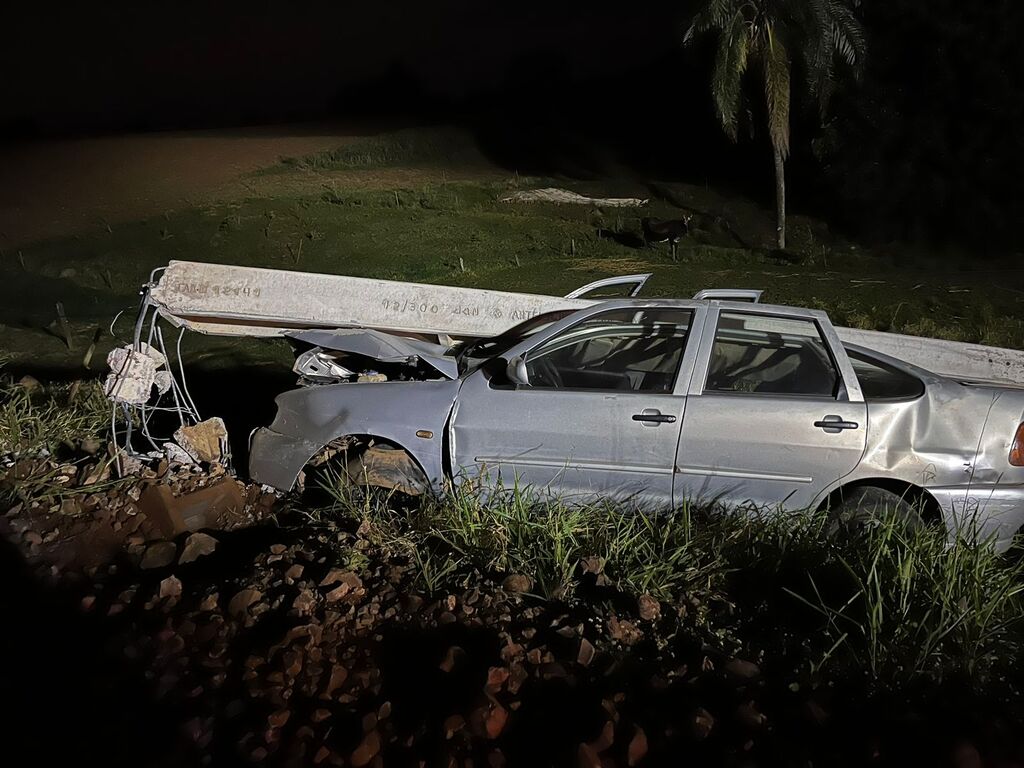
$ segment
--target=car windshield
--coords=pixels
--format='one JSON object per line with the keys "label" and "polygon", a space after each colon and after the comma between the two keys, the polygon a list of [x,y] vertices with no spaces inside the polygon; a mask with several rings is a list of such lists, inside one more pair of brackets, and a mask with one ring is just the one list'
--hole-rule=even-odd
{"label": "car windshield", "polygon": [[565,309],[546,313],[535,316],[515,326],[496,337],[475,340],[467,344],[457,355],[460,372],[464,372],[479,365],[484,360],[499,356],[534,334],[574,313],[577,309]]}

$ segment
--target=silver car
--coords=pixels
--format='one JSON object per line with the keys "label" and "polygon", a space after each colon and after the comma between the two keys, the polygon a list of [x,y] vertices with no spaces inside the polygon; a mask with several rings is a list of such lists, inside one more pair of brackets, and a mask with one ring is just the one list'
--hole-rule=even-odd
{"label": "silver car", "polygon": [[309,331],[290,334],[307,349],[296,364],[308,385],[281,395],[273,425],[253,433],[249,471],[254,479],[281,489],[292,489],[308,464],[339,456],[351,478],[412,493],[441,489],[446,479],[469,478],[488,484],[513,482],[569,500],[610,499],[625,506],[670,508],[689,502],[802,510],[824,508],[863,512],[883,504],[957,528],[970,518],[998,547],[1007,547],[1024,520],[1024,390],[949,379],[868,349],[841,342],[824,311],[713,299],[701,300],[613,300],[535,317],[494,338],[471,340],[455,348],[370,330]]}

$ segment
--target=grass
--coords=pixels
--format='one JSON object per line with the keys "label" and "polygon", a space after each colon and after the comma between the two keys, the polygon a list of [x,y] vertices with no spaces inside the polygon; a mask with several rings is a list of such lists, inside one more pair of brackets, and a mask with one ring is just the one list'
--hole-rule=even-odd
{"label": "grass", "polygon": [[[740,249],[732,237],[709,226],[680,246],[680,263],[671,262],[666,248],[633,249],[614,240],[614,232],[637,230],[640,212],[604,211],[587,207],[501,203],[498,198],[525,181],[509,178],[502,181],[460,181],[387,189],[316,183],[307,196],[285,196],[211,205],[97,231],[89,236],[48,241],[24,248],[24,264],[0,264],[0,345],[17,365],[80,370],[83,353],[67,349],[54,307],[61,301],[75,338],[91,338],[98,328],[104,331],[95,359],[99,361],[116,340],[104,330],[119,311],[125,310],[124,322],[114,331],[125,337],[140,287],[154,268],[182,259],[558,294],[600,277],[638,271],[655,273],[644,292],[650,296],[687,296],[704,287],[757,287],[766,289],[765,301],[826,309],[837,324],[1024,348],[1024,327],[1017,273],[1009,272],[993,284],[992,275],[927,273],[859,250],[837,249],[826,263],[812,253],[781,256],[767,249]],[[654,200],[644,213],[668,217],[674,211],[664,200]],[[555,182],[587,193],[598,191],[592,183]],[[210,341],[193,337],[187,342],[202,350]],[[949,293],[952,281],[964,292]]]}
{"label": "grass", "polygon": [[[111,423],[111,407],[98,383],[91,381],[49,386],[44,389],[2,379],[0,383],[0,456],[7,470],[0,486],[0,502],[8,505],[20,502],[49,505],[72,496],[83,495],[125,485],[128,481],[110,477],[111,458],[104,453]],[[76,473],[88,471],[89,477],[69,483],[68,470]]]}
{"label": "grass", "polygon": [[406,129],[360,139],[335,150],[320,152],[302,157],[282,159],[282,167],[318,170],[341,170],[398,167],[412,167],[442,163],[451,166],[471,165],[478,166],[486,161],[465,132],[446,127]]}
{"label": "grass", "polygon": [[722,574],[717,556],[703,547],[711,542],[704,527],[695,526],[687,510],[670,517],[656,517],[641,513],[625,514],[611,505],[585,506],[538,500],[528,489],[505,487],[485,496],[469,486],[452,488],[445,496],[427,499],[410,509],[397,509],[389,496],[354,494],[349,486],[337,482],[326,485],[334,500],[329,511],[356,518],[377,545],[413,558],[424,568],[431,583],[446,583],[435,576],[441,569],[452,579],[464,579],[467,572],[475,570],[499,576],[528,575],[536,595],[550,599],[571,596],[579,582],[580,564],[586,561],[589,572],[602,574],[628,592],[670,600],[674,596],[709,584]]}
{"label": "grass", "polygon": [[5,380],[0,383],[0,454],[14,457],[44,455],[53,455],[63,447],[76,445],[84,440],[96,440],[105,435],[110,425],[111,407],[98,384],[94,382],[65,385],[54,385],[43,389],[31,383],[20,384]]}
{"label": "grass", "polygon": [[995,665],[1013,666],[1020,657],[1020,629],[1024,572],[1019,561],[1003,558],[969,532],[957,536],[951,543],[944,531],[908,528],[902,518],[890,517],[868,528],[854,544],[848,544],[836,555],[854,590],[842,605],[831,604],[819,591],[812,574],[807,574],[814,598],[794,593],[790,594],[821,613],[827,622],[829,636],[844,647],[876,679],[884,676],[898,679],[927,672],[940,675],[950,667],[971,677]]}
{"label": "grass", "polygon": [[573,601],[588,593],[596,581],[627,597],[653,596],[685,618],[686,629],[725,651],[780,659],[793,654],[808,675],[865,677],[878,687],[958,675],[980,684],[1016,666],[1024,649],[1024,565],[1018,556],[1002,556],[967,535],[950,540],[943,529],[912,530],[896,515],[884,515],[867,527],[839,538],[831,534],[826,514],[733,514],[685,508],[672,515],[652,515],[605,505],[581,506],[541,500],[524,488],[504,488],[485,498],[469,487],[458,487],[409,509],[400,509],[389,496],[354,496],[349,486],[329,485],[334,501],[326,513],[353,517],[375,545],[414,564],[422,587],[431,592],[465,588],[482,574],[501,580],[512,574],[526,576],[536,596]]}

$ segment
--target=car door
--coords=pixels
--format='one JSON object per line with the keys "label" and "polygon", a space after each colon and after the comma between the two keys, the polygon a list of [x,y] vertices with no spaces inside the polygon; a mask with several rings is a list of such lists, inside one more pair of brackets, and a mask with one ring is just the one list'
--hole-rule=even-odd
{"label": "car door", "polygon": [[704,341],[692,377],[677,459],[675,501],[799,509],[807,507],[824,488],[851,472],[858,465],[866,445],[867,410],[855,374],[830,324],[822,313],[797,310],[723,307],[713,304],[705,321]]}
{"label": "car door", "polygon": [[619,308],[586,310],[559,324],[533,341],[509,351],[508,358],[522,355],[529,381],[528,386],[513,385],[503,373],[506,361],[498,359],[467,377],[458,396],[452,422],[452,449],[456,474],[508,486],[513,484],[572,502],[601,498],[643,507],[670,505],[676,450],[686,402],[685,393],[697,346],[689,342],[696,314],[702,319],[702,309],[631,305]]}

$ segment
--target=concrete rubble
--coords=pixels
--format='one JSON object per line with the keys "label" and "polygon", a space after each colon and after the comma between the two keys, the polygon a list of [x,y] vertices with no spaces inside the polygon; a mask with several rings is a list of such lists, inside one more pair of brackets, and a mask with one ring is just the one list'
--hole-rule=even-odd
{"label": "concrete rubble", "polygon": [[586,196],[560,188],[544,188],[532,190],[520,190],[501,198],[501,202],[511,203],[530,202],[542,202],[558,204],[567,204],[590,205],[601,207],[641,207],[648,204],[649,199],[629,198],[595,198]]}
{"label": "concrete rubble", "polygon": [[166,357],[159,351],[145,342],[141,342],[138,349],[129,346],[117,347],[108,354],[107,362],[111,372],[105,379],[104,390],[107,397],[116,403],[131,405],[144,405],[151,399],[154,386],[160,395],[166,393],[171,387],[171,376],[169,372],[161,369],[166,363]]}
{"label": "concrete rubble", "polygon": [[223,420],[219,417],[214,417],[198,423],[194,425],[182,426],[175,431],[174,438],[177,444],[193,461],[203,463],[218,463],[227,456],[228,442],[228,433]]}

